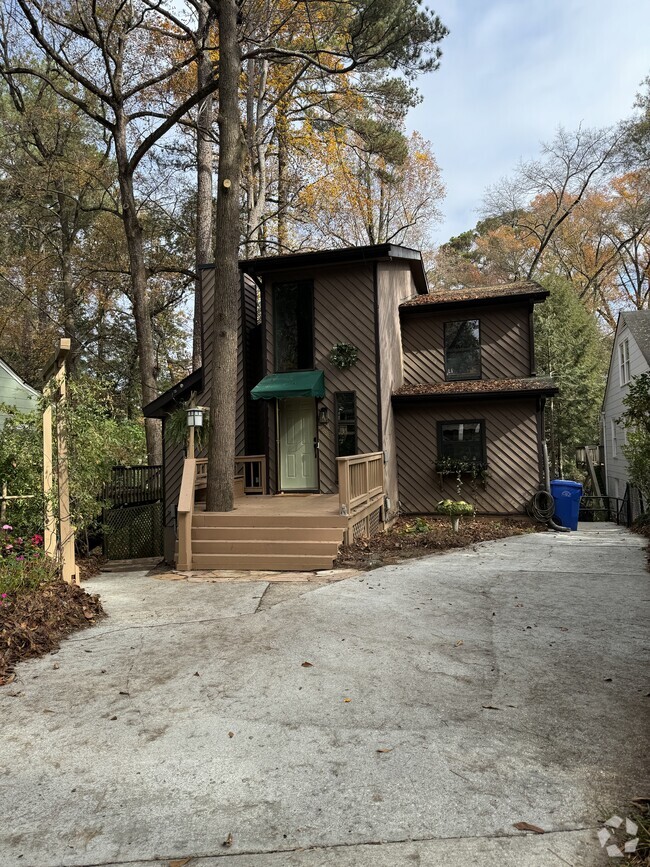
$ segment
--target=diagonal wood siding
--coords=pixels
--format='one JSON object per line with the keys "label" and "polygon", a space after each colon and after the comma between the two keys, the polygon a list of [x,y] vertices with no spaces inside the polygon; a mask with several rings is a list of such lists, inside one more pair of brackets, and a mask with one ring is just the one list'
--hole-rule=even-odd
{"label": "diagonal wood siding", "polygon": [[538,445],[538,416],[535,400],[505,401],[482,400],[473,403],[448,401],[433,404],[395,405],[400,503],[402,512],[411,514],[435,512],[437,502],[446,498],[456,499],[455,480],[446,477],[443,484],[435,470],[437,454],[437,425],[439,421],[485,420],[487,458],[490,476],[484,487],[479,481],[474,486],[468,481],[463,487],[461,497],[476,506],[478,512],[490,514],[514,514],[524,512],[524,507],[538,487],[540,476]]}
{"label": "diagonal wood siding", "polygon": [[444,381],[444,322],[468,319],[480,319],[482,379],[498,379],[531,376],[529,346],[529,309],[524,305],[507,305],[494,310],[484,308],[464,308],[455,312],[416,314],[402,314],[401,321],[404,356],[404,368],[405,384],[411,384]]}
{"label": "diagonal wood siding", "polygon": [[[325,493],[337,493],[334,410],[334,394],[338,391],[356,391],[358,433],[357,446],[359,453],[378,451],[379,444],[379,425],[376,364],[374,283],[372,264],[357,266],[343,266],[320,269],[318,273],[292,272],[266,279],[263,298],[264,312],[266,373],[274,371],[272,296],[271,289],[273,283],[288,280],[314,279],[314,318],[315,368],[324,370],[326,395],[322,403],[328,408],[329,424],[319,427],[320,492]],[[331,365],[329,355],[332,346],[339,342],[351,343],[359,349],[359,360],[351,369],[341,371]],[[272,491],[276,483],[275,403],[271,402],[268,407],[269,471]]]}

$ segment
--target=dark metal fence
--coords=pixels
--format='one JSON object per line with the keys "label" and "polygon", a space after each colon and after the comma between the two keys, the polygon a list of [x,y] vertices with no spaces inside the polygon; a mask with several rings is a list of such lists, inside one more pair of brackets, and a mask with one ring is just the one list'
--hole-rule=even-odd
{"label": "dark metal fence", "polygon": [[163,470],[161,465],[138,465],[134,466],[117,466],[112,468],[111,480],[105,485],[104,498],[114,506],[131,505],[161,500],[163,496]]}
{"label": "dark metal fence", "polygon": [[639,518],[646,514],[648,505],[639,491],[627,484],[623,498],[586,495],[581,498],[579,519],[583,521],[608,521],[629,527]]}
{"label": "dark metal fence", "polygon": [[104,510],[104,554],[108,560],[136,559],[163,556],[163,529],[162,525],[163,503],[159,502],[133,506],[125,506]]}
{"label": "dark metal fence", "polygon": [[104,539],[104,555],[110,560],[134,559],[163,556],[163,474],[162,465],[139,466],[117,466],[112,469],[111,480],[104,487],[104,498],[107,504],[103,511]]}

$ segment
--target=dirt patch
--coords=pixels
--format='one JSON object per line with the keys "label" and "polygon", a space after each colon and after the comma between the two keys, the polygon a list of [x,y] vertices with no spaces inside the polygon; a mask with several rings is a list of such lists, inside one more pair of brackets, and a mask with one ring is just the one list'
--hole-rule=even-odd
{"label": "dirt patch", "polygon": [[75,631],[89,626],[105,615],[98,595],[89,595],[81,588],[56,579],[34,590],[14,595],[0,608],[0,686],[11,683],[15,677],[13,670],[16,663],[22,660],[40,656],[57,648],[62,638]]}
{"label": "dirt patch", "polygon": [[459,532],[454,534],[449,519],[427,516],[405,519],[399,519],[388,532],[360,540],[353,545],[341,547],[335,566],[339,568],[371,569],[438,552],[470,546],[474,544],[534,532],[545,531],[545,526],[524,520],[511,519],[491,520],[461,520]]}

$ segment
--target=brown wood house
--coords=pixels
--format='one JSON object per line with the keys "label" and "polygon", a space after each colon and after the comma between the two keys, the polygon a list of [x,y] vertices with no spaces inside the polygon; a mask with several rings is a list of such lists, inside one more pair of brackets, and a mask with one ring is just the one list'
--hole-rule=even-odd
{"label": "brown wood house", "polygon": [[[556,391],[549,379],[536,378],[532,321],[533,306],[547,298],[547,291],[534,282],[429,293],[420,252],[394,244],[379,245],[254,259],[242,262],[235,473],[240,496],[232,513],[205,513],[200,504],[206,464],[166,442],[164,455],[166,552],[182,568],[223,568],[302,569],[331,567],[339,544],[391,522],[399,513],[434,513],[439,500],[456,496],[456,476],[462,472],[463,498],[475,505],[479,514],[519,515],[540,484],[544,401]],[[207,404],[210,386],[214,268],[202,269],[204,366],[148,406],[145,415],[165,419],[178,403],[195,394],[198,404]]]}

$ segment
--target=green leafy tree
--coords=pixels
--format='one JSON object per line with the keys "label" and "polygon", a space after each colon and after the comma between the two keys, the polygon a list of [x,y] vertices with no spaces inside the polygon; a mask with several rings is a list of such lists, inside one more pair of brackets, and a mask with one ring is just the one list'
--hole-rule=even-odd
{"label": "green leafy tree", "polygon": [[627,441],[623,448],[623,453],[628,463],[628,471],[630,483],[640,490],[645,500],[650,500],[650,373],[644,373],[634,378],[630,384],[628,393],[623,402],[627,409],[622,418],[627,430]]}
{"label": "green leafy tree", "polygon": [[575,451],[581,445],[599,442],[599,415],[603,396],[611,343],[599,329],[595,319],[583,306],[568,281],[557,278],[549,278],[542,281],[551,294],[545,303],[535,310],[535,339],[538,373],[551,376],[559,388],[559,394],[546,405],[546,433],[551,471],[559,476],[570,476],[576,474]]}
{"label": "green leafy tree", "polygon": [[[95,379],[84,378],[69,382],[67,405],[63,411],[67,430],[72,521],[79,536],[84,535],[100,521],[103,485],[110,480],[112,466],[145,463],[146,446],[143,426],[137,421],[128,420],[116,412],[110,388]],[[24,534],[43,531],[42,463],[42,424],[40,412],[25,414],[17,413],[13,408],[5,407],[8,416],[0,438],[0,482],[6,482],[10,494],[35,495],[30,499],[12,501],[7,513],[7,521]]]}

